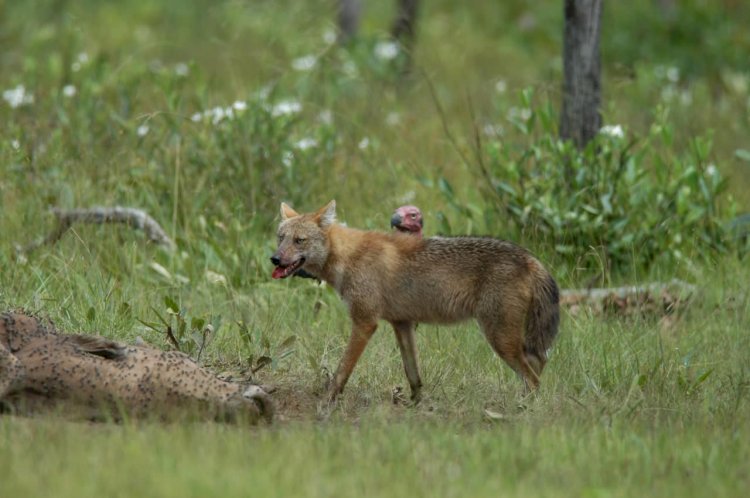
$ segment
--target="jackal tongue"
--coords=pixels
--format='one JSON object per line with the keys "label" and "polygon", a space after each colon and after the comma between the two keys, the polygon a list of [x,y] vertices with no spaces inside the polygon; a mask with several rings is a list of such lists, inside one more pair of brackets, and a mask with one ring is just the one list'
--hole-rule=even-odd
{"label": "jackal tongue", "polygon": [[285,266],[278,266],[274,269],[272,274],[272,278],[276,279],[285,278],[294,273],[302,264],[305,260],[300,260],[292,264]]}
{"label": "jackal tongue", "polygon": [[282,267],[276,266],[278,267],[275,267],[272,274],[272,278],[274,279],[278,279],[283,278],[287,276],[285,273],[287,269]]}

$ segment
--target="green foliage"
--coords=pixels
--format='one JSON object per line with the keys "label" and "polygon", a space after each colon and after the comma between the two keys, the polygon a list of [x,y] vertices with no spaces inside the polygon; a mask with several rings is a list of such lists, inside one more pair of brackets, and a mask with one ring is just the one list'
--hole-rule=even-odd
{"label": "green foliage", "polygon": [[606,57],[630,68],[640,61],[673,66],[688,78],[703,77],[707,76],[716,82],[733,71],[746,72],[750,67],[746,54],[750,46],[750,34],[743,27],[750,19],[750,13],[735,1],[685,0],[669,2],[658,2],[651,0],[637,0],[629,2],[618,2],[604,9],[604,34],[602,38],[602,50]]}
{"label": "green foliage", "polygon": [[722,197],[727,188],[727,182],[711,159],[711,137],[693,137],[687,150],[675,151],[673,139],[675,131],[665,108],[657,109],[655,119],[646,135],[629,137],[620,126],[607,126],[582,152],[555,137],[557,118],[550,105],[534,107],[530,90],[522,92],[521,111],[510,119],[522,139],[515,142],[492,140],[485,145],[486,158],[477,164],[476,177],[490,212],[484,214],[510,224],[514,238],[542,242],[571,263],[579,263],[584,253],[592,250],[604,257],[608,267],[619,270],[633,266],[644,268],[655,263],[673,263],[687,258],[710,259],[718,252],[727,251],[730,242],[725,226],[732,209]]}
{"label": "green foliage", "polygon": [[205,318],[188,316],[186,310],[180,308],[174,299],[168,296],[164,296],[164,303],[166,310],[166,317],[156,309],[152,307],[152,311],[156,316],[160,323],[141,322],[149,329],[163,336],[165,342],[178,351],[183,352],[200,360],[202,353],[218,332],[221,326],[221,316]]}

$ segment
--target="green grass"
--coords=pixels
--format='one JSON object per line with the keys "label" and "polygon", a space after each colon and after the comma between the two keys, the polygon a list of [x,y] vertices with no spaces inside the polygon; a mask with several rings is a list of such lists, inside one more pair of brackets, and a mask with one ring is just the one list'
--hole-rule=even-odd
{"label": "green grass", "polygon": [[[628,269],[607,277],[614,283],[682,278],[698,285],[701,292],[672,322],[650,316],[622,317],[567,313],[539,394],[524,399],[521,383],[491,351],[474,324],[445,327],[420,325],[417,335],[426,400],[416,409],[392,404],[391,390],[406,383],[392,331],[382,325],[359,363],[336,412],[326,423],[317,421],[316,409],[326,372],[335,369],[348,335],[346,309],[331,289],[303,281],[271,281],[269,264],[279,200],[308,211],[335,197],[341,218],[353,226],[386,229],[392,208],[409,201],[424,208],[427,234],[437,233],[444,218],[455,232],[513,233],[507,220],[466,218],[437,187],[444,178],[453,185],[453,199],[480,213],[483,207],[475,173],[455,148],[472,157],[474,126],[502,125],[503,143],[518,147],[524,139],[506,118],[523,87],[535,87],[539,105],[559,105],[561,14],[560,2],[425,3],[415,57],[419,67],[407,81],[399,81],[390,64],[372,55],[377,42],[385,39],[392,5],[370,1],[358,43],[346,50],[329,47],[323,38],[335,16],[330,2],[131,2],[5,2],[0,28],[6,49],[0,59],[0,90],[23,84],[35,102],[15,108],[0,102],[0,308],[25,307],[51,317],[62,330],[96,332],[130,342],[137,337],[166,348],[165,334],[147,328],[173,299],[187,317],[212,321],[217,331],[203,359],[216,370],[240,371],[268,355],[274,362],[258,372],[258,380],[278,386],[279,419],[275,426],[250,428],[212,424],[87,424],[47,418],[0,417],[0,496],[169,496],[246,495],[521,496],[739,495],[750,485],[748,403],[750,380],[750,303],[747,262],[732,254],[690,255],[670,266]],[[714,135],[710,161],[728,178],[739,212],[750,210],[748,164],[736,150],[750,150],[748,67],[746,57],[748,8],[709,2],[686,2],[676,21],[663,21],[644,0],[625,6],[607,4],[603,33],[605,122],[624,124],[629,137],[647,136],[658,108],[667,109],[675,131],[668,157],[675,157],[698,135]],[[160,221],[179,246],[174,253],[148,243],[141,233],[114,226],[77,226],[59,242],[19,258],[14,248],[46,234],[54,224],[48,208],[118,204],[143,208]],[[591,269],[559,264],[554,251],[533,239],[528,242],[550,265],[564,287],[584,285]],[[234,119],[192,121],[193,114],[245,100],[249,108]],[[273,107],[285,99],[301,102],[301,113],[275,117]],[[321,55],[313,71],[293,71],[292,60],[311,54]],[[451,143],[430,90],[431,82],[457,144]],[[581,246],[578,258],[595,258],[595,251]],[[317,146],[303,150],[298,143],[313,138]],[[64,96],[64,85],[75,85],[75,96]],[[506,92],[495,89],[499,78],[506,82]],[[488,421],[485,408],[501,416]],[[677,67],[677,82],[666,73]]]}

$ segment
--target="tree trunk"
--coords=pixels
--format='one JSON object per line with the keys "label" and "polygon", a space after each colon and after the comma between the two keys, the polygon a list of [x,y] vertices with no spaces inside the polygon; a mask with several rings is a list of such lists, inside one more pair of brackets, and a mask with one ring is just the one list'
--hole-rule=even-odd
{"label": "tree trunk", "polygon": [[416,29],[416,22],[419,4],[419,0],[398,0],[397,11],[397,15],[392,28],[392,36],[396,39],[401,42],[402,46],[408,50],[412,47]]}
{"label": "tree trunk", "polygon": [[600,103],[601,99],[601,76],[599,47],[602,0],[564,0],[564,16],[565,20],[563,60],[564,65],[563,100],[560,129],[561,139],[571,139],[579,148],[583,148],[596,134],[601,127]]}
{"label": "tree trunk", "polygon": [[398,0],[397,5],[397,14],[393,24],[391,32],[394,39],[398,41],[406,57],[402,69],[402,73],[409,73],[411,69],[412,54],[416,32],[416,24],[419,5],[419,0]]}
{"label": "tree trunk", "polygon": [[338,22],[339,30],[339,42],[346,42],[353,38],[357,34],[361,12],[361,0],[339,0]]}

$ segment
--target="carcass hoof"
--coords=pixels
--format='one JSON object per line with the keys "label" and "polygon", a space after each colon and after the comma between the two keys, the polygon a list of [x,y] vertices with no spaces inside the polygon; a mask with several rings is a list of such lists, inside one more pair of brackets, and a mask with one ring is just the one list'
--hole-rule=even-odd
{"label": "carcass hoof", "polygon": [[268,423],[272,423],[275,412],[275,408],[272,400],[267,392],[259,386],[255,385],[250,385],[243,393],[243,397],[250,400],[255,403],[261,417]]}

